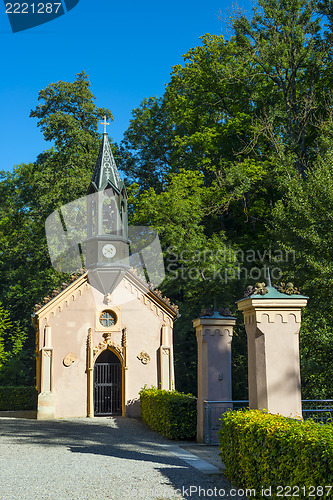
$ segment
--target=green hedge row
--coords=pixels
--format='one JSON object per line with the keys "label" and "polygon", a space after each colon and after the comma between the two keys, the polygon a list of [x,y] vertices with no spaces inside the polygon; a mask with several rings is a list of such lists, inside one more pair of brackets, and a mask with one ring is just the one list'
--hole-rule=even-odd
{"label": "green hedge row", "polygon": [[160,390],[155,388],[148,389],[144,388],[140,392],[141,415],[144,422],[151,428],[169,439],[178,440],[191,440],[195,438],[196,432],[196,420],[197,416],[196,405],[196,398],[190,394],[186,394],[175,391]]}
{"label": "green hedge row", "polygon": [[[226,465],[226,475],[232,482],[243,488],[254,488],[258,494],[250,498],[280,498],[286,496],[291,499],[302,498],[333,498],[333,487],[329,492],[329,485],[333,485],[333,425],[329,424],[322,425],[309,421],[304,422],[266,413],[258,410],[229,411],[222,416],[222,423],[219,436],[222,462]],[[261,494],[263,489],[267,489],[267,496]]]}
{"label": "green hedge row", "polygon": [[35,410],[37,407],[37,390],[33,387],[19,386],[21,387],[2,386],[4,387],[0,387],[0,411],[32,410]]}

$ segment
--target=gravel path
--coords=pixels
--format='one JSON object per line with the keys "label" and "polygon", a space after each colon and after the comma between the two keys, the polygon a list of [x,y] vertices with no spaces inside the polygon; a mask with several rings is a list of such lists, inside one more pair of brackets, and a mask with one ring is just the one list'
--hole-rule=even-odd
{"label": "gravel path", "polygon": [[[121,500],[137,500],[141,499],[158,500],[217,498],[230,498],[230,485],[221,474],[208,476],[196,470],[162,447],[164,443],[170,445],[170,441],[153,432],[139,420],[110,417],[106,418],[42,421],[13,418],[0,418],[0,499],[21,500],[78,500],[100,500],[104,499]],[[246,497],[232,495],[236,499]],[[203,488],[199,496],[199,487]]]}

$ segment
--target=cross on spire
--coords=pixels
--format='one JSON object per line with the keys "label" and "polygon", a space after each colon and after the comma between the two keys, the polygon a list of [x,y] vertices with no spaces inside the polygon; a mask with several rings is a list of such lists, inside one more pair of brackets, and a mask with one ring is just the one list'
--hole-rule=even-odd
{"label": "cross on spire", "polygon": [[104,134],[108,133],[106,131],[106,126],[109,125],[110,125],[110,123],[106,121],[106,115],[104,115],[104,121],[99,123],[103,125],[104,125]]}

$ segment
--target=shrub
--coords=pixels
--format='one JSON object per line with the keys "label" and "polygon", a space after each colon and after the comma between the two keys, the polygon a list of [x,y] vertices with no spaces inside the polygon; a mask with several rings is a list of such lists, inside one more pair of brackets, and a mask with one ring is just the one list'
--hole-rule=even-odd
{"label": "shrub", "polygon": [[[254,488],[258,494],[254,498],[274,498],[283,497],[288,493],[288,498],[317,498],[322,497],[331,498],[332,492],[327,489],[333,480],[333,426],[329,424],[323,425],[308,421],[304,422],[283,417],[279,415],[272,415],[259,410],[230,411],[223,415],[219,435],[221,455],[222,460],[226,467],[226,475],[233,482],[243,488]],[[271,495],[267,496],[261,495],[261,490],[271,487]],[[290,491],[280,488],[291,487]],[[323,493],[319,487],[324,487]]]}
{"label": "shrub", "polygon": [[191,439],[195,438],[196,432],[196,398],[190,394],[186,394],[175,391],[160,390],[155,388],[148,389],[144,388],[140,392],[141,415],[144,422],[152,429],[158,432],[167,438],[177,440]]}
{"label": "shrub", "polygon": [[37,405],[37,390],[33,387],[27,387],[23,386],[19,387],[4,386],[0,388],[0,411],[27,410],[32,410],[36,409]]}

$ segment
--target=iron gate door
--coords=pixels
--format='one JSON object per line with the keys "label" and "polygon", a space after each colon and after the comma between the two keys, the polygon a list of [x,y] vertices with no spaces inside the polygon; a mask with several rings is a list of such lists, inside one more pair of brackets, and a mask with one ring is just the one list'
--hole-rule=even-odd
{"label": "iron gate door", "polygon": [[[122,407],[121,403],[122,397],[122,375],[121,364],[115,354],[107,350],[108,352],[104,351],[96,361],[94,368],[94,413],[96,416],[109,415],[121,415],[122,411]],[[109,357],[109,360],[104,359]],[[114,358],[116,358],[116,363]]]}

